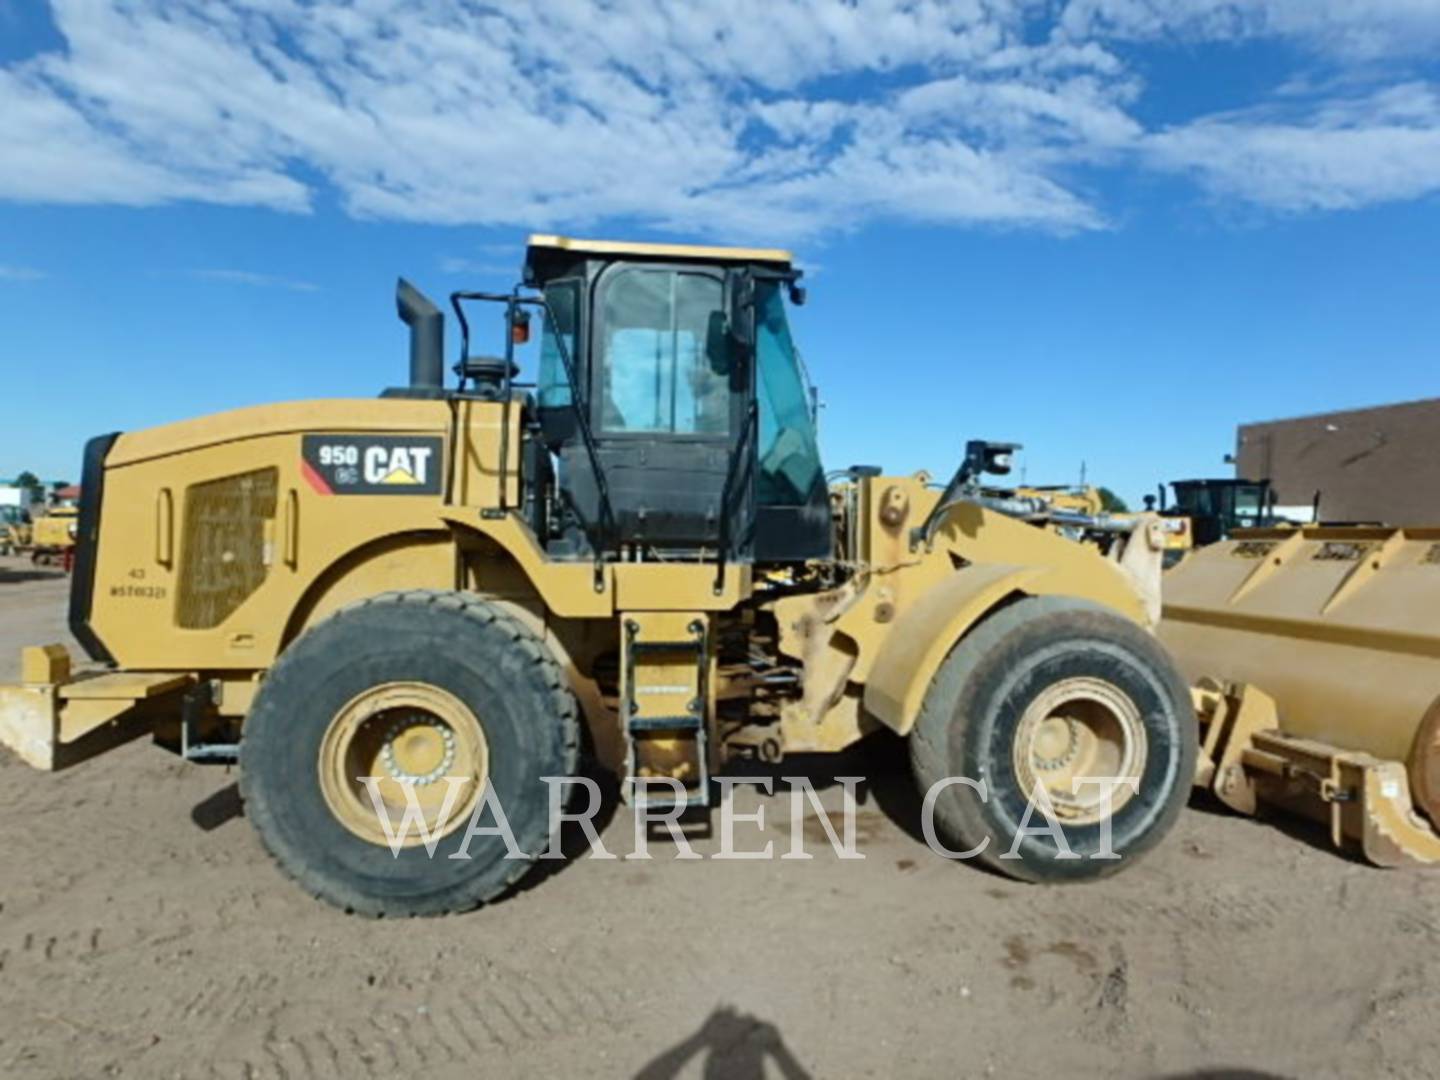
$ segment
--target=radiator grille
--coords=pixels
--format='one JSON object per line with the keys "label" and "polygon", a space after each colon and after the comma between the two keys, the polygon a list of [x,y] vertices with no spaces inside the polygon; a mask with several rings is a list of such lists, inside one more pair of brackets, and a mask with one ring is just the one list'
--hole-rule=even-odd
{"label": "radiator grille", "polygon": [[186,491],[176,623],[184,629],[208,629],[219,625],[264,582],[268,569],[265,547],[265,521],[276,516],[278,469],[270,467],[190,486]]}

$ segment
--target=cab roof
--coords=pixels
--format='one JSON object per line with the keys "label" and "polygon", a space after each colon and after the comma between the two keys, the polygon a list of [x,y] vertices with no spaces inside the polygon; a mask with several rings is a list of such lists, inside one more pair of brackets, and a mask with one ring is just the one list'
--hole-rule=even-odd
{"label": "cab roof", "polygon": [[532,263],[538,255],[548,252],[561,252],[584,256],[653,258],[687,261],[770,264],[788,269],[794,263],[790,251],[776,249],[645,243],[574,238],[545,234],[535,234],[528,238],[526,264]]}

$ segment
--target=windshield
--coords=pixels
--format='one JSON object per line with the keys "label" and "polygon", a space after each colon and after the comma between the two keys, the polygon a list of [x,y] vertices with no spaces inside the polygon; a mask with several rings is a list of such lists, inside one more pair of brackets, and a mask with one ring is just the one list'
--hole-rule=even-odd
{"label": "windshield", "polygon": [[1252,526],[1260,524],[1264,508],[1264,489],[1257,484],[1236,487],[1233,514],[1236,522],[1242,526]]}
{"label": "windshield", "polygon": [[803,376],[789,327],[779,282],[757,282],[756,317],[757,392],[759,412],[759,473],[756,491],[761,505],[793,506],[807,504],[816,486],[824,483],[813,417],[810,410],[809,389]]}
{"label": "windshield", "polygon": [[1214,515],[1216,511],[1212,503],[1209,489],[1201,485],[1174,483],[1173,487],[1176,507],[1188,515]]}
{"label": "windshield", "polygon": [[719,276],[675,270],[626,268],[610,279],[604,290],[601,359],[601,428],[608,433],[650,433],[680,435],[721,436],[729,433],[731,421],[731,356],[723,319],[724,286]]}
{"label": "windshield", "polygon": [[1199,517],[1215,517],[1232,524],[1245,527],[1261,524],[1265,512],[1266,490],[1264,484],[1240,484],[1225,482],[1180,482],[1173,484],[1177,509],[1189,515]]}

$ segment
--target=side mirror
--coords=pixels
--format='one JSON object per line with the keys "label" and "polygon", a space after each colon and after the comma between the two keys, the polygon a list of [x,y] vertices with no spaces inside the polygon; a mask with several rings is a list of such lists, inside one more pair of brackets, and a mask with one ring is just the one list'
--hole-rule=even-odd
{"label": "side mirror", "polygon": [[737,270],[729,274],[729,330],[732,340],[744,349],[754,348],[755,340],[755,279],[748,270]]}

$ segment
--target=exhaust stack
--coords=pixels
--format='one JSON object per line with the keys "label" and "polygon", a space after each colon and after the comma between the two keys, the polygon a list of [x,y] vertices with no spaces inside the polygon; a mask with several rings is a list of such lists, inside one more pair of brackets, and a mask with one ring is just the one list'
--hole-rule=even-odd
{"label": "exhaust stack", "polygon": [[409,380],[410,396],[426,397],[439,395],[443,388],[444,317],[441,311],[422,293],[403,277],[397,280],[396,294],[397,314],[410,329]]}

